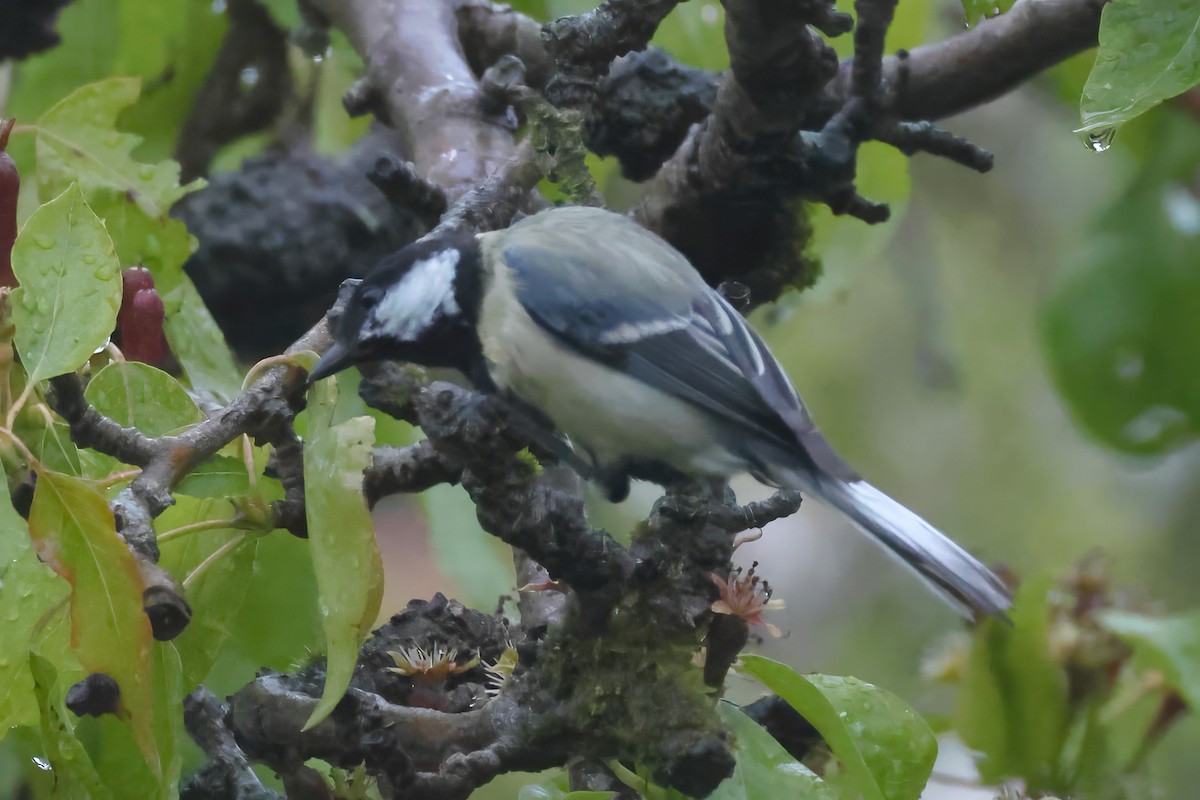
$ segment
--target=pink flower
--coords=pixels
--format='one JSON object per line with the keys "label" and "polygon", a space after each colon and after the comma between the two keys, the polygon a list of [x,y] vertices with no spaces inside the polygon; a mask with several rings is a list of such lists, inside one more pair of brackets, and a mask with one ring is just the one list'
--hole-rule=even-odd
{"label": "pink flower", "polygon": [[778,638],[782,635],[780,629],[763,618],[763,611],[768,608],[782,608],[782,603],[771,600],[772,591],[768,582],[759,578],[755,573],[759,562],[755,562],[744,574],[741,567],[732,570],[726,580],[714,573],[710,575],[720,594],[720,598],[712,604],[711,609],[714,613],[731,615],[741,618],[749,625],[764,627],[773,637]]}

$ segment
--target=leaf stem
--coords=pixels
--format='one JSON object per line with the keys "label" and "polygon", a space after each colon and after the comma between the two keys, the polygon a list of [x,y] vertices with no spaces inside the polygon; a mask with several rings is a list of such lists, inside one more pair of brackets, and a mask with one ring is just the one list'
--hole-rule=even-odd
{"label": "leaf stem", "polygon": [[199,577],[213,565],[245,541],[247,533],[241,532],[218,548],[188,574],[182,582],[182,587],[186,591],[193,583]]}
{"label": "leaf stem", "polygon": [[139,468],[112,473],[104,478],[97,481],[97,485],[103,488],[109,487],[126,479],[135,477],[143,471]]}
{"label": "leaf stem", "polygon": [[22,391],[10,408],[6,417],[5,428],[10,430],[14,427],[15,419],[32,393],[35,385],[33,381],[28,380]]}
{"label": "leaf stem", "polygon": [[4,427],[0,429],[0,436],[6,437],[22,454],[30,468],[36,473],[41,473],[44,468],[28,448],[23,441],[14,434],[9,427]]}
{"label": "leaf stem", "polygon": [[235,527],[241,520],[237,517],[234,518],[203,520],[174,528],[157,535],[156,539],[160,544],[188,534],[209,530]]}

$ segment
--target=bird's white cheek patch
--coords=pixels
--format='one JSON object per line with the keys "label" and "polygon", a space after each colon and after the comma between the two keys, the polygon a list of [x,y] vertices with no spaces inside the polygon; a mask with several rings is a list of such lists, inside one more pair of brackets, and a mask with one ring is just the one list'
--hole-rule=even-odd
{"label": "bird's white cheek patch", "polygon": [[431,325],[438,314],[449,316],[457,315],[460,310],[454,296],[454,286],[460,254],[457,250],[450,249],[439,252],[415,264],[399,283],[389,290],[376,308],[368,325],[370,333],[394,338],[403,341],[413,341]]}

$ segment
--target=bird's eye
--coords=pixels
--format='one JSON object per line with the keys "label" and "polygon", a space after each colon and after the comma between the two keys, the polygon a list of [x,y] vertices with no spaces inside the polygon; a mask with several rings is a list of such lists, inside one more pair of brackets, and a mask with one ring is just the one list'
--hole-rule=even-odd
{"label": "bird's eye", "polygon": [[360,303],[363,308],[369,310],[378,304],[382,297],[382,291],[375,287],[372,287],[365,290],[360,297]]}

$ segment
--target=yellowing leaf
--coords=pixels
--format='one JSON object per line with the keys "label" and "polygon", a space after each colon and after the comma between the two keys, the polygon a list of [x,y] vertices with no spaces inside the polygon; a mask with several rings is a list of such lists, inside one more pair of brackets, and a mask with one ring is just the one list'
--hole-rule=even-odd
{"label": "yellowing leaf", "polygon": [[136,78],[110,78],[80,88],[48,110],[37,122],[37,171],[39,186],[44,193],[56,193],[71,181],[78,181],[87,190],[111,188],[128,194],[148,216],[159,218],[166,217],[172,204],[189,191],[200,186],[202,182],[179,186],[179,164],[169,160],[154,164],[140,163],[133,158],[132,151],[141,141],[141,137],[115,130],[116,116],[125,108],[135,103],[141,93],[140,80]]}
{"label": "yellowing leaf", "polygon": [[321,381],[310,391],[308,435],[304,451],[304,466],[309,539],[318,584],[327,659],[326,680],[323,695],[306,724],[306,730],[326,718],[340,700],[351,680],[359,647],[375,620],[382,600],[383,578],[381,558],[376,544],[372,522],[362,492],[363,470],[370,464],[375,422],[369,417],[356,417],[336,425],[331,425],[338,392],[334,381]]}
{"label": "yellowing leaf", "polygon": [[[34,628],[41,616],[61,600],[67,588],[66,584],[36,557],[30,544],[27,522],[16,513],[7,497],[0,497],[0,739],[12,726],[36,724],[39,715],[29,663]],[[3,465],[0,463],[0,485],[4,485]]]}
{"label": "yellowing leaf", "polygon": [[114,518],[104,497],[90,482],[47,470],[39,475],[29,518],[30,533],[40,558],[71,584],[72,648],[87,671],[104,673],[114,679],[120,688],[118,714],[130,724],[150,770],[156,775],[163,774],[153,730],[153,702],[150,664],[152,632],[142,605],[143,582],[133,556],[115,529]]}
{"label": "yellowing leaf", "polygon": [[69,372],[81,366],[97,348],[103,345],[114,327],[121,294],[121,279],[115,250],[102,222],[89,208],[78,185],[73,184],[57,198],[36,210],[22,229],[12,250],[13,269],[21,285],[13,292],[12,313],[16,325],[15,342],[32,383]]}

